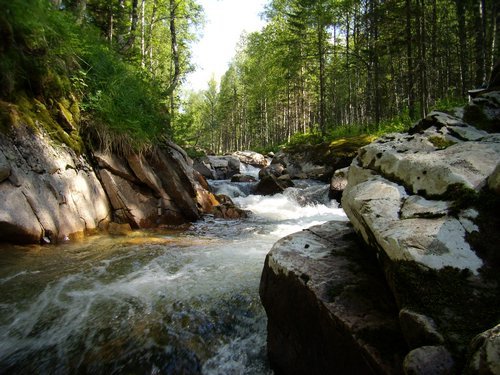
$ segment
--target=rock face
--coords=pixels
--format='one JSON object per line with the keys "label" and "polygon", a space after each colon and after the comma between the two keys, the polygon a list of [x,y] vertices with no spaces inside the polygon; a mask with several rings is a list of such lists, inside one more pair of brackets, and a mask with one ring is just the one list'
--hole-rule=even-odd
{"label": "rock face", "polygon": [[[475,98],[468,108],[452,115],[435,111],[419,122],[407,133],[387,135],[361,148],[347,171],[347,184],[342,196],[342,205],[352,224],[332,222],[291,235],[277,242],[266,258],[259,292],[268,316],[268,349],[271,365],[277,374],[381,374],[400,373],[416,375],[431,374],[500,374],[500,346],[498,322],[500,315],[500,255],[498,251],[500,220],[499,172],[500,168],[500,134],[488,132],[473,125],[489,128],[499,123],[500,95],[490,91]],[[487,122],[474,123],[459,114],[467,114],[470,108],[488,111],[477,117]],[[343,183],[344,170],[332,182],[332,190]],[[281,161],[287,172],[291,170],[287,161]],[[361,240],[365,247],[358,245],[353,238]]]}
{"label": "rock face", "polygon": [[202,214],[210,212],[213,206],[218,204],[217,200],[202,185],[196,177],[189,158],[182,150],[170,144],[150,155],[141,155],[133,154],[124,159],[108,154],[95,154],[96,159],[100,168],[99,173],[105,190],[109,197],[113,210],[113,215],[116,222],[130,224],[132,228],[149,228],[164,224],[180,224],[200,218]]}
{"label": "rock face", "polygon": [[373,255],[360,244],[350,224],[346,222],[331,222],[285,237],[276,243],[266,258],[260,285],[260,295],[268,317],[268,349],[269,359],[276,374],[401,374],[404,357],[408,351],[399,327],[397,306]]}
{"label": "rock face", "polygon": [[74,151],[63,145],[55,145],[45,133],[36,134],[28,127],[19,125],[6,134],[0,134],[0,175],[3,175],[0,184],[0,200],[2,207],[0,211],[0,241],[6,241],[22,243],[39,243],[43,238],[45,242],[59,241],[89,232],[106,225],[111,219],[111,212],[107,197],[92,168],[84,157],[76,155]]}
{"label": "rock face", "polygon": [[[207,189],[206,180],[192,169],[192,163],[183,150],[173,144],[168,144],[154,154],[144,155],[132,154],[125,158],[109,154],[96,154],[94,158],[97,162],[97,176],[87,159],[66,146],[56,144],[41,130],[36,134],[27,126],[19,124],[7,134],[0,134],[0,241],[24,243],[44,243],[62,241],[99,229],[107,229],[109,223],[126,224],[133,228],[148,228],[163,225],[174,225],[196,220],[206,213],[210,213],[220,203]],[[114,224],[110,231],[116,232]]]}
{"label": "rock face", "polygon": [[[500,257],[491,244],[498,243],[498,236],[500,199],[496,186],[500,157],[500,134],[486,132],[466,123],[463,118],[434,111],[414,126],[408,133],[387,135],[361,149],[349,168],[348,183],[342,198],[342,205],[357,232],[377,253],[389,285],[400,309],[401,325],[407,341],[413,350],[405,362],[405,373],[428,373],[428,367],[434,367],[438,373],[459,373],[464,366],[466,347],[474,336],[498,323],[500,312]],[[484,103],[494,97],[494,92],[477,98],[487,109],[499,106],[500,102]],[[422,364],[422,357],[432,358],[431,362]]]}
{"label": "rock face", "polygon": [[480,334],[472,340],[469,350],[469,362],[467,366],[467,374],[500,374],[500,324],[495,326],[495,327]]}
{"label": "rock face", "polygon": [[233,176],[240,173],[240,161],[237,157],[230,155],[226,155],[224,156],[208,156],[196,159],[193,166],[196,171],[197,171],[207,179],[211,179],[222,180],[229,179]]}

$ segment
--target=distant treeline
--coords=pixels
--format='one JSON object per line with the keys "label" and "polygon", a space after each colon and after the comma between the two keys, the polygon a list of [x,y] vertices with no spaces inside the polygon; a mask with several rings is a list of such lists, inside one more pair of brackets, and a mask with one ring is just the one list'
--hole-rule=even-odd
{"label": "distant treeline", "polygon": [[237,149],[269,149],[288,141],[296,134],[315,134],[318,140],[346,133],[375,132],[381,129],[400,130],[435,107],[448,107],[466,100],[467,90],[483,86],[488,80],[493,64],[500,54],[500,2],[485,0],[271,0],[263,13],[268,23],[263,30],[245,36],[234,60],[219,84],[210,81],[207,91],[191,94],[185,104],[185,111],[176,121],[176,134],[181,141],[221,153]]}

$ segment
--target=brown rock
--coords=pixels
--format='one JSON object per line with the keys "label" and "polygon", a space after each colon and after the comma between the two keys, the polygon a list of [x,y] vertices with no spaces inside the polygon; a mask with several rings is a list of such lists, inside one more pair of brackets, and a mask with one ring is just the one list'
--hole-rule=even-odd
{"label": "brown rock", "polygon": [[257,194],[266,195],[272,195],[283,192],[287,187],[292,187],[294,185],[290,178],[284,179],[279,179],[273,175],[267,175],[262,178],[257,185],[256,190]]}
{"label": "brown rock", "polygon": [[114,211],[121,220],[125,220],[134,228],[149,228],[157,225],[159,200],[152,195],[151,189],[142,188],[119,176],[113,174],[107,170],[104,169],[100,171],[101,180],[109,198]]}
{"label": "brown rock", "polygon": [[381,273],[377,267],[377,261],[373,255],[359,245],[351,225],[345,222],[329,222],[289,236],[278,241],[267,256],[260,284],[260,296],[268,317],[268,357],[276,374],[400,374],[402,370],[402,361],[407,352],[407,348],[399,328],[396,305]]}
{"label": "brown rock", "polygon": [[248,175],[241,174],[237,174],[231,177],[231,182],[254,182],[256,181],[255,177]]}
{"label": "brown rock", "polygon": [[108,228],[108,233],[112,235],[125,235],[129,234],[132,230],[132,229],[129,223],[121,224],[114,222],[110,222]]}

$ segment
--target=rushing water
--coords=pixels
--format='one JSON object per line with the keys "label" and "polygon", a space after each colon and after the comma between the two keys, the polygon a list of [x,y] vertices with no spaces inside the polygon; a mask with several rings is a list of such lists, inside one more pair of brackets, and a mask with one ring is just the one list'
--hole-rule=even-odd
{"label": "rushing water", "polygon": [[81,242],[54,246],[3,246],[0,251],[0,373],[66,374],[70,373],[145,374],[270,374],[265,355],[266,318],[258,296],[258,286],[265,256],[277,239],[306,227],[334,219],[345,219],[343,212],[326,199],[326,188],[321,185],[289,189],[283,194],[267,197],[251,195],[251,184],[231,184],[214,182],[214,189],[232,196],[237,204],[254,213],[249,219],[228,221],[206,218],[181,231],[138,231],[125,237],[93,236]]}

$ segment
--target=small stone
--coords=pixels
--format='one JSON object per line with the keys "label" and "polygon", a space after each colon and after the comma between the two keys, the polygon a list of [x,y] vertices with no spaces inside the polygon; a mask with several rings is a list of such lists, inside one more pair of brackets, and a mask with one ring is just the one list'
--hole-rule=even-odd
{"label": "small stone", "polygon": [[114,222],[110,222],[108,228],[108,233],[112,235],[126,235],[132,231],[130,224],[126,223],[125,224],[121,224]]}
{"label": "small stone", "polygon": [[399,320],[403,334],[410,348],[414,348],[426,345],[444,344],[444,337],[437,331],[436,325],[432,318],[407,309],[402,309],[399,314]]}
{"label": "small stone", "polygon": [[404,373],[407,375],[449,375],[454,374],[454,362],[452,356],[444,346],[424,346],[413,350],[406,356],[403,365]]}

